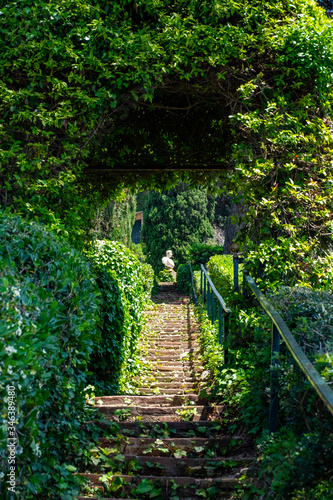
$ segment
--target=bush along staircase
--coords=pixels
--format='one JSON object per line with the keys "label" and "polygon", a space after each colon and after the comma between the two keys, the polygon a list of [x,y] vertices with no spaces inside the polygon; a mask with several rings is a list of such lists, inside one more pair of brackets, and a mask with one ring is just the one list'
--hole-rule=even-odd
{"label": "bush along staircase", "polygon": [[88,481],[79,500],[87,500],[92,498],[171,499],[233,498],[241,477],[249,468],[254,460],[254,456],[250,441],[242,436],[227,434],[233,423],[231,417],[225,417],[223,407],[199,396],[198,389],[204,370],[197,362],[199,349],[199,328],[194,319],[193,309],[188,298],[177,291],[172,283],[160,284],[158,294],[154,300],[155,304],[147,313],[149,320],[149,335],[145,340],[148,346],[146,350],[152,372],[147,385],[138,389],[139,395],[106,396],[95,398],[104,419],[99,424],[103,433],[96,451],[95,470],[79,474]]}

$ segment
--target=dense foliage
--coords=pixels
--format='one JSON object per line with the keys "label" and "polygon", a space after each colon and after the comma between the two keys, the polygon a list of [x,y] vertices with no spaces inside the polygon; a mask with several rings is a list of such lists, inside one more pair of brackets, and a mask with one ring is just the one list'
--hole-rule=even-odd
{"label": "dense foliage", "polygon": [[[333,419],[296,364],[282,341],[278,374],[280,400],[279,417],[280,433],[268,439],[266,434],[270,396],[269,389],[271,354],[271,321],[258,304],[249,297],[245,303],[240,293],[233,292],[232,279],[232,260],[224,261],[230,256],[215,256],[208,262],[208,268],[214,283],[231,309],[229,324],[229,364],[221,367],[222,349],[218,344],[216,329],[206,317],[205,308],[198,309],[202,326],[202,357],[213,381],[208,383],[208,388],[231,408],[238,408],[240,419],[250,432],[260,437],[262,458],[258,472],[259,484],[247,493],[249,498],[294,498],[327,498],[332,471],[330,450],[333,440],[330,428]],[[319,372],[328,382],[332,383],[332,364],[331,347],[333,339],[332,326],[332,294],[298,287],[281,289],[270,296],[270,300],[283,317]],[[284,425],[290,430],[285,432]]]}
{"label": "dense foliage", "polygon": [[178,269],[177,274],[177,288],[184,293],[188,293],[190,292],[190,288],[191,280],[190,267],[188,263],[184,264],[181,264]]}
{"label": "dense foliage", "polygon": [[167,269],[164,269],[158,273],[158,281],[161,282],[174,282],[174,277],[172,271],[171,271]]}
{"label": "dense foliage", "polygon": [[160,193],[150,193],[149,199],[145,209],[142,236],[147,254],[147,260],[153,267],[156,272],[163,269],[163,265],[161,261],[167,250],[172,250],[176,268],[179,264],[187,262],[189,250],[192,243],[201,243],[214,235],[211,223],[214,216],[214,206],[215,202],[212,197],[208,197],[203,189],[195,189],[189,190],[186,184],[180,184],[174,189]]}
{"label": "dense foliage", "polygon": [[122,198],[118,200],[111,200],[105,208],[98,209],[94,222],[94,226],[93,230],[95,239],[106,239],[118,241],[130,248],[132,247],[131,236],[133,226],[135,221],[136,209],[136,200],[135,196],[125,191]]}
{"label": "dense foliage", "polygon": [[212,245],[201,243],[193,243],[189,250],[189,260],[192,265],[205,264],[209,261],[212,256],[218,255],[224,253],[224,247],[219,245]]}
{"label": "dense foliage", "polygon": [[93,266],[97,275],[97,283],[102,294],[101,317],[101,341],[95,344],[89,367],[93,373],[90,379],[91,384],[96,387],[96,394],[114,394],[127,389],[128,371],[135,371],[135,353],[139,336],[143,323],[143,313],[147,302],[150,296],[153,285],[153,273],[151,267],[147,264],[141,264],[139,260],[130,250],[120,243],[107,240],[100,240],[88,251],[87,255]]}
{"label": "dense foliage", "polygon": [[[161,167],[202,166],[202,170],[184,174],[189,181],[209,183],[219,175],[225,189],[237,196],[240,191],[247,209],[243,221],[243,241],[251,245],[261,242],[267,250],[281,237],[288,241],[290,253],[296,240],[300,246],[293,273],[302,270],[303,256],[317,254],[331,244],[332,187],[332,77],[333,71],[332,22],[313,0],[244,1],[214,0],[146,1],[66,0],[59,2],[45,0],[13,2],[2,0],[0,17],[1,119],[1,205],[35,216],[59,230],[68,231],[76,245],[87,236],[97,195],[99,204],[125,185],[165,189],[179,182],[180,172],[132,172],[124,177],[108,174],[106,168]],[[212,166],[221,168],[220,172],[209,172]]]}
{"label": "dense foliage", "polygon": [[[70,462],[87,461],[88,427],[84,424],[93,416],[84,407],[85,400],[83,390],[87,383],[87,365],[95,344],[100,341],[100,333],[97,327],[100,298],[89,263],[63,240],[46,231],[41,225],[18,218],[10,218],[0,214],[0,287],[1,295],[0,318],[0,395],[2,403],[0,432],[2,470],[0,488],[2,498],[6,498],[8,463],[7,444],[13,444],[12,437],[18,438],[16,453],[16,492],[20,499],[36,499],[48,497],[52,490],[52,498],[70,498],[72,493],[78,492],[72,473],[75,467],[66,464],[69,455],[75,456]],[[10,419],[8,408],[12,395],[17,421],[14,434],[8,423]]]}

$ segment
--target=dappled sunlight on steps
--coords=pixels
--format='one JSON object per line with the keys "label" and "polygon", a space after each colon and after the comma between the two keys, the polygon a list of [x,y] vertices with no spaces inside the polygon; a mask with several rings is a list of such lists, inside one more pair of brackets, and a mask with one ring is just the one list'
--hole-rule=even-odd
{"label": "dappled sunlight on steps", "polygon": [[[156,498],[166,500],[210,498],[223,498],[231,500],[241,477],[248,469],[254,457],[250,440],[242,436],[229,435],[228,429],[233,423],[232,418],[225,416],[225,408],[197,395],[203,369],[199,362],[198,327],[188,298],[178,292],[173,284],[166,283],[161,285],[153,307],[148,311],[149,329],[145,341],[148,345],[146,356],[151,368],[149,382],[138,389],[140,395],[106,396],[95,398],[104,419],[98,424],[104,434],[98,442],[105,457],[104,466],[109,459],[114,461],[103,471],[100,461],[93,470],[80,473],[89,481],[92,493],[82,493],[79,500],[96,498],[93,492],[96,487],[105,499],[123,498],[134,499]],[[111,469],[105,484],[99,479]],[[114,437],[114,421],[118,425],[119,433]]]}

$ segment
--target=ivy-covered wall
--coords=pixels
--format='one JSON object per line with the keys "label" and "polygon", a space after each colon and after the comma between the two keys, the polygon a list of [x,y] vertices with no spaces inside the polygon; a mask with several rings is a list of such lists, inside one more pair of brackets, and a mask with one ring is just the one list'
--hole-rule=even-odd
{"label": "ivy-covered wall", "polygon": [[[95,410],[85,405],[85,386],[95,384],[97,394],[105,390],[109,393],[127,389],[128,371],[135,371],[135,351],[143,320],[143,311],[150,296],[153,283],[153,273],[149,264],[143,264],[120,242],[101,241],[85,256],[71,247],[65,239],[60,238],[38,223],[0,213],[0,290],[1,294],[0,313],[0,397],[1,401],[0,430],[1,451],[0,496],[6,499],[8,472],[8,444],[14,443],[16,447],[15,475],[17,496],[23,500],[51,498],[55,500],[74,497],[79,493],[78,478],[72,474],[78,464],[83,468],[89,463],[93,437],[97,439],[98,429],[86,422],[99,418]],[[14,431],[9,424],[15,411]]]}
{"label": "ivy-covered wall", "polygon": [[98,209],[96,215],[93,232],[96,239],[106,239],[118,241],[124,244],[128,247],[131,247],[131,235],[136,213],[136,196],[130,193],[126,190],[123,194],[121,199],[117,200],[111,200],[104,209]]}

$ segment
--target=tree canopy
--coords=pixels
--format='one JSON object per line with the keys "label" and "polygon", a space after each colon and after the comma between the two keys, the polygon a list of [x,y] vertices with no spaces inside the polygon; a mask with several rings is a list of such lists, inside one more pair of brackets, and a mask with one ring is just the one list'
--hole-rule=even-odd
{"label": "tree canopy", "polygon": [[202,243],[214,236],[213,222],[215,213],[215,199],[209,196],[201,189],[189,190],[185,184],[179,184],[176,188],[160,193],[150,193],[144,212],[144,221],[142,231],[142,237],[148,254],[147,259],[156,273],[164,268],[161,260],[168,249],[172,250],[176,267],[188,261],[190,248],[192,243]]}
{"label": "tree canopy", "polygon": [[313,0],[240,0],[178,0],[170,4],[167,0],[120,0],[116,2],[89,0],[35,1],[23,0],[19,2],[2,1],[0,18],[1,166],[1,205],[32,215],[60,230],[68,230],[77,243],[90,224],[92,207],[126,187],[167,189],[182,181],[213,185],[218,176],[229,193],[241,194],[248,209],[243,227],[250,240],[258,242],[268,238],[306,239],[310,247],[329,244],[331,230],[332,142],[332,79],[333,71],[332,22]]}

